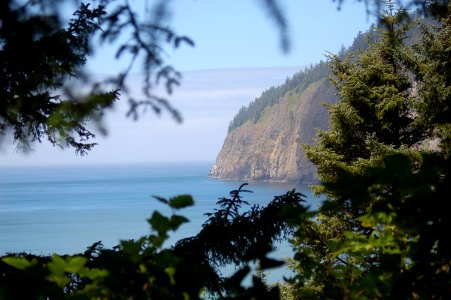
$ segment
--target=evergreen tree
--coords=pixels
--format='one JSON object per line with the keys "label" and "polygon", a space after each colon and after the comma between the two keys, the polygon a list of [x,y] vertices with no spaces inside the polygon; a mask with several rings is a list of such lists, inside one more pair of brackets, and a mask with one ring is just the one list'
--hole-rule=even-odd
{"label": "evergreen tree", "polygon": [[[322,183],[315,192],[324,194],[327,199],[314,219],[302,219],[294,242],[297,248],[297,294],[313,298],[354,299],[394,299],[429,298],[446,299],[451,296],[451,278],[449,272],[451,253],[449,236],[445,235],[450,226],[445,207],[450,190],[448,133],[451,118],[445,116],[449,111],[449,67],[449,34],[449,19],[441,19],[436,29],[426,30],[423,41],[416,52],[405,46],[403,40],[408,28],[402,21],[405,14],[401,11],[394,12],[390,6],[382,17],[380,39],[357,57],[340,58],[331,55],[333,80],[339,92],[340,102],[330,107],[332,129],[318,133],[318,146],[306,146],[306,154],[318,167],[318,175]],[[435,139],[439,140],[439,150],[426,147],[425,143]]]}
{"label": "evergreen tree", "polygon": [[[33,5],[21,5],[12,1],[2,1],[0,8],[0,137],[10,132],[19,148],[29,148],[30,142],[48,139],[53,145],[72,147],[78,152],[82,154],[91,149],[94,144],[89,142],[95,136],[86,126],[88,119],[100,116],[103,110],[112,104],[119,96],[118,91],[103,92],[98,91],[87,96],[82,100],[75,95],[62,95],[68,79],[77,77],[86,60],[89,50],[89,40],[100,28],[99,24],[106,13],[104,7],[91,8],[83,3],[74,14],[67,27],[63,26],[62,22],[58,15],[50,13],[39,15]],[[65,100],[65,96],[73,97]]]}
{"label": "evergreen tree", "polygon": [[[95,137],[87,123],[96,120],[98,126],[106,110],[119,98],[119,92],[128,98],[130,105],[129,115],[135,118],[139,116],[141,107],[150,107],[157,113],[165,109],[180,121],[180,115],[171,107],[166,99],[153,94],[154,86],[159,83],[165,86],[167,93],[171,93],[174,87],[179,84],[181,74],[164,61],[163,45],[169,45],[176,48],[183,44],[194,44],[189,38],[177,35],[163,24],[167,13],[167,3],[160,1],[152,5],[152,14],[148,14],[145,20],[140,19],[137,13],[128,2],[94,1],[88,4],[71,1],[41,0],[30,1],[4,0],[0,5],[0,138],[11,134],[14,143],[21,149],[30,149],[32,142],[41,142],[47,140],[55,146],[74,148],[78,154],[85,154],[95,145],[92,141]],[[94,37],[99,37],[102,44],[112,43],[118,40],[123,33],[130,36],[123,42],[117,43],[116,59],[130,60],[128,67],[122,72],[105,79],[100,79],[85,70],[84,66],[89,56],[98,47],[93,47]],[[144,77],[143,88],[144,98],[138,99],[130,95],[127,78],[131,68],[142,58]],[[71,19],[66,21],[67,9],[73,4],[80,4]]]}

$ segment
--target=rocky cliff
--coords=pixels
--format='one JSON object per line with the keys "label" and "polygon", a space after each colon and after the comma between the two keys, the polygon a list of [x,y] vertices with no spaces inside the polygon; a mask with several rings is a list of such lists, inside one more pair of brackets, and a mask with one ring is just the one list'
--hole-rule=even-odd
{"label": "rocky cliff", "polygon": [[315,172],[315,166],[305,159],[301,144],[313,144],[317,129],[327,129],[329,121],[327,108],[322,105],[323,101],[332,103],[336,101],[336,90],[325,76],[320,76],[318,80],[303,81],[303,87],[289,90],[272,104],[265,107],[259,115],[258,120],[248,120],[239,126],[230,130],[215,163],[208,176],[221,179],[238,180],[277,181],[298,182],[312,182],[316,181]]}
{"label": "rocky cliff", "polygon": [[[327,129],[329,125],[329,118],[327,110],[323,103],[333,103],[337,102],[336,90],[328,78],[330,71],[327,63],[321,62],[309,68],[296,74],[279,87],[273,87],[264,92],[261,96],[246,107],[242,107],[230,124],[229,131],[215,164],[209,173],[210,177],[229,180],[244,180],[302,182],[316,182],[316,167],[305,158],[302,148],[302,144],[313,144],[318,129],[323,130]],[[373,25],[367,32],[358,34],[350,47],[341,51],[338,56],[343,57],[350,53],[358,54],[367,48],[369,39],[378,39],[378,33]],[[414,30],[405,35],[408,37],[407,43],[414,43],[418,33]]]}

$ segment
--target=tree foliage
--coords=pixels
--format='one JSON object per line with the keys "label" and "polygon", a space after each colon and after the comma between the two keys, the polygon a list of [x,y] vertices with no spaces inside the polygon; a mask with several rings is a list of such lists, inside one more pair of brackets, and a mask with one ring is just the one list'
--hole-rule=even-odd
{"label": "tree foliage", "polygon": [[[318,174],[322,184],[315,189],[328,197],[315,219],[302,222],[296,235],[298,274],[296,281],[298,295],[316,298],[424,299],[429,298],[446,299],[450,297],[450,240],[446,233],[450,225],[446,212],[446,199],[449,195],[450,178],[449,146],[447,136],[451,119],[439,117],[449,110],[449,72],[439,68],[449,64],[449,17],[438,20],[438,26],[424,25],[422,42],[412,49],[403,43],[407,27],[403,20],[404,13],[389,8],[382,17],[380,38],[356,58],[332,56],[333,81],[338,89],[340,101],[331,107],[331,130],[319,133],[317,146],[306,146],[306,154],[318,167]],[[438,142],[438,148],[429,147],[431,141]],[[432,48],[439,51],[432,55]]]}
{"label": "tree foliage", "polygon": [[[241,107],[230,123],[228,129],[229,132],[239,127],[247,122],[251,122],[255,123],[259,121],[264,113],[265,109],[269,109],[275,104],[279,103],[280,99],[293,93],[302,93],[309,85],[318,81],[330,75],[329,59],[309,66],[286,79],[282,85],[276,87],[272,87],[264,91],[261,95],[246,106]],[[368,41],[375,37],[374,29],[370,29],[365,33],[359,32],[353,42],[352,45],[346,48],[343,46],[341,51],[337,55],[342,58],[350,53],[352,53],[364,50],[368,47]]]}
{"label": "tree foliage", "polygon": [[0,96],[2,103],[0,107],[0,135],[5,135],[11,130],[15,142],[19,143],[19,148],[27,148],[30,142],[41,141],[46,138],[54,145],[74,147],[82,155],[95,144],[88,142],[95,136],[86,126],[86,120],[99,114],[118,98],[118,91],[92,93],[82,101],[72,101],[54,92],[63,88],[68,78],[77,76],[86,60],[91,36],[100,29],[99,23],[105,12],[103,7],[91,8],[87,5],[81,5],[69,22],[67,28],[63,28],[57,16],[51,13],[39,15],[32,12],[31,5],[20,5],[12,1],[2,1],[0,12]]}
{"label": "tree foliage", "polygon": [[301,92],[305,89],[312,83],[324,77],[328,74],[329,70],[328,64],[325,62],[321,62],[317,64],[297,73],[290,78],[286,79],[285,83],[277,87],[272,87],[266,90],[246,107],[241,107],[239,111],[232,120],[228,128],[229,132],[245,123],[249,121],[255,123],[260,119],[265,109],[270,107],[278,103],[281,97],[282,97],[288,92],[296,91]]}
{"label": "tree foliage", "polygon": [[[31,142],[47,139],[51,144],[63,147],[72,147],[80,154],[85,154],[96,144],[90,141],[95,137],[88,123],[97,121],[99,125],[105,110],[119,99],[120,93],[128,98],[130,105],[129,115],[137,119],[141,108],[151,107],[157,114],[163,109],[167,110],[180,122],[180,114],[170,106],[168,101],[164,98],[154,95],[152,91],[157,83],[163,84],[168,94],[180,83],[181,74],[163,60],[164,44],[175,47],[185,44],[194,45],[189,38],[177,35],[163,24],[167,11],[167,4],[158,1],[143,21],[127,0],[122,3],[106,1],[91,2],[87,4],[81,3],[69,21],[65,20],[64,12],[70,5],[71,1],[53,1],[49,0],[27,1],[6,0],[2,2],[0,16],[0,46],[1,82],[0,135],[12,134],[13,142],[21,149],[29,149]],[[113,43],[129,33],[131,37],[117,47],[116,59],[129,59],[129,65],[124,71],[102,81],[92,76],[83,68],[89,56],[93,51],[94,38],[99,38],[102,44]],[[144,76],[143,89],[144,99],[137,99],[129,93],[127,77],[138,59],[142,59]]]}
{"label": "tree foliage", "polygon": [[[209,215],[201,230],[196,236],[184,239],[169,247],[164,246],[170,231],[174,231],[189,220],[180,215],[165,216],[158,212],[154,212],[148,221],[152,229],[152,233],[136,240],[123,241],[112,249],[104,249],[100,242],[94,244],[83,253],[74,255],[36,256],[24,253],[7,255],[0,260],[0,297],[10,299],[104,299],[200,299],[208,296],[226,299],[279,299],[279,291],[277,287],[269,289],[251,268],[251,263],[258,263],[263,271],[282,265],[284,261],[279,261],[267,256],[270,251],[274,250],[275,242],[292,232],[287,220],[307,211],[301,203],[303,195],[294,191],[276,197],[265,207],[254,206],[244,212],[241,206],[247,204],[242,198],[241,193],[245,192],[243,184],[240,188],[231,192],[231,198],[222,198],[218,201],[219,209]],[[181,195],[170,199],[156,198],[176,211],[194,204],[193,199],[187,195]],[[228,265],[239,268],[237,272],[229,276],[222,276],[220,268]],[[247,286],[242,283],[246,275],[252,275],[252,284]]]}

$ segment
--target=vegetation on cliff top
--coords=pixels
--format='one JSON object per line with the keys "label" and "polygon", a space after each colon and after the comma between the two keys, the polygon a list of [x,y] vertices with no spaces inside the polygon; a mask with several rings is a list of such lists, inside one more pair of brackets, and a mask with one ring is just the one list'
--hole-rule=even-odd
{"label": "vegetation on cliff top", "polygon": [[246,107],[241,107],[239,111],[231,121],[228,130],[229,132],[245,123],[249,121],[256,123],[261,117],[263,112],[266,108],[278,103],[279,99],[284,96],[287,92],[295,90],[301,92],[310,84],[326,76],[329,72],[328,64],[324,62],[321,62],[317,64],[297,73],[290,78],[286,79],[285,83],[277,87],[272,87],[264,91],[261,96],[253,101]]}
{"label": "vegetation on cliff top", "polygon": [[[323,78],[328,78],[331,74],[329,66],[329,59],[325,61],[321,61],[306,68],[298,72],[291,77],[286,79],[284,83],[279,86],[271,87],[263,92],[259,97],[252,101],[246,106],[241,107],[230,123],[228,129],[228,133],[249,121],[255,123],[259,121],[265,109],[279,103],[280,98],[287,93],[294,94],[292,93],[300,94],[311,84]],[[338,54],[339,57],[344,57],[350,53],[357,54],[367,49],[370,42],[377,40],[379,34],[373,24],[365,33],[359,32],[355,38],[351,46],[342,48]],[[404,43],[410,46],[416,44],[419,34],[418,26],[414,26],[404,33]],[[413,20],[420,18],[424,18],[420,11],[416,11],[407,17]],[[426,16],[423,20],[428,23],[436,21]]]}
{"label": "vegetation on cliff top", "polygon": [[[281,85],[276,87],[272,87],[264,91],[259,97],[254,100],[247,106],[241,107],[230,123],[227,131],[230,132],[248,121],[255,123],[260,120],[262,114],[265,109],[279,103],[280,98],[284,96],[287,93],[295,93],[300,94],[311,84],[319,80],[326,78],[330,75],[330,69],[327,61],[320,61],[320,62],[312,65],[294,74],[291,78],[287,78],[285,82]],[[365,33],[359,33],[350,47],[342,49],[339,55],[343,56],[349,53],[354,53],[366,49],[368,45],[366,37],[374,33],[373,27]]]}

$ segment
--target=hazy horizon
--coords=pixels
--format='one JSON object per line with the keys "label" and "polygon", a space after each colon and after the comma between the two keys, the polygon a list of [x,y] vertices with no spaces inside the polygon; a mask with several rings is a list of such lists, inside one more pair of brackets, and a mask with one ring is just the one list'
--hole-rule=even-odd
{"label": "hazy horizon", "polygon": [[[157,115],[150,111],[145,114],[137,121],[125,117],[128,105],[119,101],[114,110],[106,112],[105,126],[108,131],[108,136],[101,136],[98,132],[95,140],[98,144],[85,157],[77,156],[72,149],[60,149],[51,145],[48,141],[44,140],[41,144],[35,143],[31,152],[27,153],[16,153],[13,147],[7,145],[11,143],[11,137],[6,137],[0,145],[0,166],[44,166],[125,164],[165,162],[214,161],[226,135],[229,123],[240,108],[256,98],[269,87],[282,84],[286,78],[297,72],[299,68],[230,68],[189,72],[185,72],[182,86],[178,88],[170,99],[173,106],[180,111],[184,120],[181,124],[176,123],[167,112],[163,111],[161,115]],[[139,75],[132,75],[131,81],[139,83]]]}
{"label": "hazy horizon", "polygon": [[[342,46],[350,46],[357,33],[369,28],[374,17],[367,15],[363,3],[346,3],[337,11],[337,4],[329,0],[313,1],[279,1],[289,21],[289,32],[292,42],[291,52],[285,53],[281,50],[278,30],[263,8],[252,1],[179,1],[173,5],[173,17],[170,23],[177,33],[189,36],[196,43],[195,47],[182,47],[174,51],[168,51],[168,62],[184,74],[181,84],[170,98],[170,103],[184,116],[184,123],[178,124],[164,112],[160,117],[150,112],[137,122],[125,118],[126,104],[120,102],[115,111],[108,111],[105,124],[109,134],[105,137],[98,135],[95,141],[99,144],[85,157],[76,156],[72,149],[61,150],[44,140],[42,144],[33,144],[34,151],[27,154],[16,153],[11,143],[11,137],[4,137],[0,142],[0,166],[79,165],[106,164],[119,164],[178,161],[214,161],[226,136],[229,123],[241,107],[247,105],[268,88],[281,84],[289,77],[303,68],[324,59],[327,52],[338,52]],[[113,74],[122,70],[124,65],[111,59],[115,54],[109,49],[102,48],[88,61],[87,68],[97,74]],[[141,90],[137,74],[132,76],[135,91]]]}

